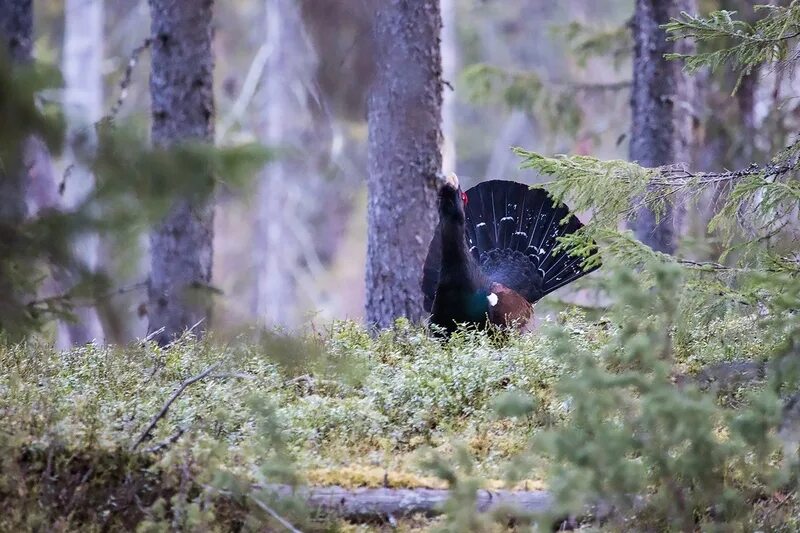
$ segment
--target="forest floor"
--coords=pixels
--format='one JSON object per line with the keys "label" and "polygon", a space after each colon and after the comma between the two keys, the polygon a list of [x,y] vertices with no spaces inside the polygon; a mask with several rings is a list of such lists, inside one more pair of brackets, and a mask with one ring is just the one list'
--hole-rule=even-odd
{"label": "forest floor", "polygon": [[[555,392],[565,364],[553,356],[552,338],[535,333],[500,339],[474,332],[461,332],[446,344],[430,338],[424,330],[401,324],[375,338],[357,324],[344,322],[302,338],[254,333],[231,339],[183,340],[165,350],[147,342],[122,348],[87,346],[63,354],[35,342],[0,349],[0,499],[11,512],[0,518],[0,529],[102,529],[115,526],[155,531],[160,523],[191,530],[195,524],[215,523],[223,530],[235,527],[253,528],[272,519],[250,501],[251,487],[274,483],[297,483],[317,486],[447,488],[454,478],[480,479],[485,488],[546,489],[547,462],[529,451],[532,438],[565,420],[570,405]],[[325,520],[288,503],[273,502],[275,507],[301,530],[425,530],[438,521],[422,517],[360,525]],[[584,346],[597,353],[608,335],[607,326],[575,314],[563,317],[562,324]],[[688,374],[730,358],[732,353],[694,349],[679,367]],[[516,390],[530,399],[524,415],[513,416]],[[735,348],[738,356],[751,349],[744,340]],[[499,416],[510,408],[512,416]]]}

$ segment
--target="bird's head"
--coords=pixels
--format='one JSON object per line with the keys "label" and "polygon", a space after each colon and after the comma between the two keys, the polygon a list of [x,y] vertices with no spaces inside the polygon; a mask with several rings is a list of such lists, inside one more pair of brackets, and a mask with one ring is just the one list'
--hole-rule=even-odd
{"label": "bird's head", "polygon": [[465,207],[468,202],[467,194],[460,189],[458,177],[452,172],[446,175],[439,174],[439,211],[440,219],[448,219],[455,222],[462,223],[465,221]]}

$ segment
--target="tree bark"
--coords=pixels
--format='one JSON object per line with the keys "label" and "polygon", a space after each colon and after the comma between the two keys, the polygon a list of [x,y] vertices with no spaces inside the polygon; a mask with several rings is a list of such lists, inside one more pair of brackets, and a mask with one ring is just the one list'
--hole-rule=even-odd
{"label": "tree bark", "polygon": [[[16,146],[4,147],[9,155],[0,167],[0,330],[7,329],[13,324],[21,322],[19,315],[23,296],[19,288],[13,283],[14,266],[2,261],[9,252],[7,250],[14,246],[14,237],[17,227],[27,216],[26,191],[26,167],[25,162],[26,140],[18,138]],[[6,58],[16,65],[29,62],[32,54],[33,30],[33,7],[32,0],[3,0],[0,5],[0,54],[8,57],[3,57],[3,67],[7,67]]]}
{"label": "tree bark", "polygon": [[436,176],[442,165],[441,144],[442,71],[439,36],[442,25],[438,0],[382,0],[375,3],[373,32],[376,66],[376,72],[368,103],[369,140],[368,215],[368,233],[366,283],[366,316],[368,324],[383,327],[391,326],[395,318],[403,316],[415,321],[423,318],[420,284],[423,261],[436,224]]}
{"label": "tree bark", "polygon": [[14,63],[24,63],[30,61],[32,55],[33,39],[33,0],[4,0],[0,5],[0,35],[4,49]]}
{"label": "tree bark", "polygon": [[[689,161],[693,127],[692,94],[694,90],[693,83],[682,70],[682,63],[678,61],[666,61],[664,54],[676,52],[688,53],[692,46],[688,40],[668,41],[665,30],[661,26],[679,15],[681,11],[696,12],[695,0],[636,0],[633,23],[634,47],[632,103],[632,127],[630,149],[630,158],[645,167],[653,167]],[[665,253],[674,253],[677,247],[680,206],[668,207],[660,217],[648,209],[639,210],[633,225],[637,238],[654,249]]]}
{"label": "tree bark", "polygon": [[[32,0],[4,0],[0,4],[0,38],[2,38],[2,53],[7,54],[9,59],[15,64],[26,63],[30,61],[32,52],[33,32],[33,5]],[[23,147],[24,143],[20,140],[20,146],[12,152],[19,155],[18,161],[6,162],[0,174],[0,223],[16,224],[26,216],[24,167],[23,158]]]}
{"label": "tree bark", "polygon": [[[65,105],[68,122],[66,158],[73,166],[64,182],[59,205],[68,212],[74,210],[90,195],[94,185],[94,178],[87,164],[96,144],[93,125],[102,117],[103,103],[103,76],[102,69],[104,36],[103,25],[103,0],[65,0],[65,31],[63,61],[63,71],[65,83]],[[96,310],[92,307],[82,307],[75,310],[76,322],[61,323],[59,327],[59,344],[63,347],[103,340],[103,331]],[[72,245],[73,259],[89,271],[97,271],[99,237],[95,234],[79,236]],[[75,274],[64,271],[66,278],[60,281],[66,291],[77,281]]]}
{"label": "tree bark", "polygon": [[[213,143],[214,136],[213,60],[211,47],[213,0],[149,0],[151,13],[152,65],[150,84],[152,112],[152,140],[156,146],[167,147],[191,140]],[[168,215],[150,234],[151,270],[148,292],[149,300],[147,307],[150,333],[163,329],[154,339],[161,344],[166,344],[192,326],[198,334],[205,329],[210,313],[208,290],[212,270],[213,204],[210,199],[184,198],[175,201]],[[196,175],[198,189],[207,189],[213,185],[213,175]]]}

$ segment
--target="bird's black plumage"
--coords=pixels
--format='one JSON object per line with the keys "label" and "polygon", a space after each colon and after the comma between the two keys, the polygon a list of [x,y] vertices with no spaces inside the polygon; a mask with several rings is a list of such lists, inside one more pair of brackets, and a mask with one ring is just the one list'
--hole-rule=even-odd
{"label": "bird's black plumage", "polygon": [[440,219],[425,262],[422,284],[425,309],[433,314],[431,322],[447,326],[454,322],[485,322],[488,304],[479,305],[491,291],[492,284],[499,284],[517,293],[532,304],[547,294],[589,273],[581,267],[582,258],[569,255],[568,251],[553,252],[559,237],[576,231],[583,226],[578,219],[570,214],[566,206],[554,204],[545,191],[510,181],[495,180],[484,182],[466,191],[466,206],[456,182],[440,188],[439,205]]}

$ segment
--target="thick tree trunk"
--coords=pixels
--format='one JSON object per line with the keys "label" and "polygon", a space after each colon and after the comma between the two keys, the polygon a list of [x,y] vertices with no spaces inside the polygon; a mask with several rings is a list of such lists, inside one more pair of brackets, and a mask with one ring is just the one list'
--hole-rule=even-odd
{"label": "thick tree trunk", "polygon": [[[152,69],[150,85],[152,105],[152,140],[158,146],[168,146],[190,140],[213,142],[214,107],[213,90],[212,25],[213,0],[149,0],[151,13]],[[162,344],[169,342],[188,328],[196,326],[195,333],[203,330],[211,313],[207,289],[211,279],[212,261],[213,203],[207,199],[184,198],[176,200],[165,220],[151,233],[151,266],[148,311],[150,333],[165,329],[153,338]],[[211,187],[213,176],[201,174],[195,177],[198,189]]]}
{"label": "thick tree trunk", "polygon": [[[3,0],[0,4],[0,37],[2,41],[2,53],[7,55],[13,63],[24,63],[30,61],[32,52],[33,12],[32,0]],[[22,141],[15,153],[19,154],[18,161],[5,164],[0,175],[0,222],[13,224],[22,220],[26,214],[24,167],[22,155],[24,150]]]}
{"label": "thick tree trunk", "polygon": [[366,315],[368,324],[389,327],[395,318],[403,316],[416,321],[423,317],[420,283],[423,261],[436,223],[436,175],[441,169],[441,143],[442,73],[439,38],[441,23],[438,0],[385,0],[376,3],[374,25],[376,73],[368,103],[369,138],[368,216],[368,251],[366,275]]}
{"label": "thick tree trunk", "polygon": [[[679,15],[681,11],[696,12],[695,0],[636,0],[633,24],[634,42],[634,64],[632,99],[632,126],[630,150],[630,158],[646,167],[655,167],[674,163],[689,162],[693,123],[693,82],[682,70],[682,63],[678,61],[666,61],[664,54],[675,52],[687,53],[691,45],[687,40],[667,41],[666,31],[660,27]],[[638,239],[659,251],[672,253],[676,250],[680,215],[680,207],[666,209],[660,219],[648,209],[640,210],[634,223],[634,230]]]}
{"label": "thick tree trunk", "polygon": [[[67,160],[74,165],[65,181],[60,204],[63,209],[70,211],[79,206],[91,192],[94,186],[94,178],[86,163],[95,145],[94,134],[94,124],[102,117],[103,101],[103,78],[102,69],[104,36],[103,25],[103,0],[65,0],[65,31],[63,65],[65,84],[65,106],[69,121],[68,126]],[[59,328],[59,342],[62,347],[103,340],[103,332],[96,310],[91,307],[82,307],[75,310],[77,321],[73,323],[62,323]],[[73,244],[73,255],[75,260],[89,271],[96,271],[99,240],[97,235],[82,235]],[[67,289],[77,281],[72,273],[61,284]]]}
{"label": "thick tree trunk", "polygon": [[0,4],[0,36],[4,50],[15,64],[27,62],[31,59],[33,43],[33,0],[3,0]]}
{"label": "thick tree trunk", "polygon": [[[6,255],[4,248],[11,246],[16,226],[22,222],[27,215],[26,192],[26,167],[24,157],[26,149],[24,140],[20,139],[17,146],[3,147],[9,150],[13,160],[4,161],[0,168],[0,329],[6,329],[21,320],[18,316],[22,295],[11,279],[14,273],[9,271],[12,266],[3,262],[2,258]],[[0,53],[15,64],[30,62],[32,52],[33,12],[32,0],[3,0],[0,4]]]}

